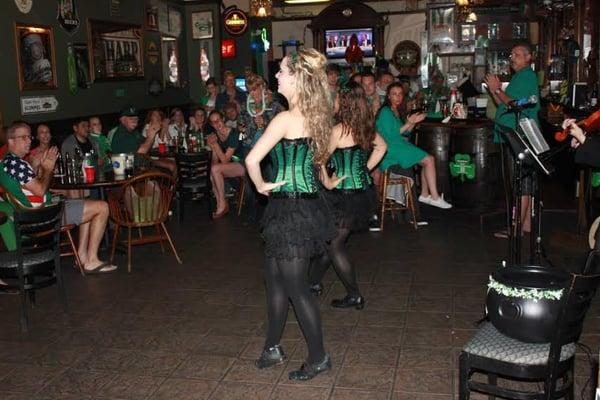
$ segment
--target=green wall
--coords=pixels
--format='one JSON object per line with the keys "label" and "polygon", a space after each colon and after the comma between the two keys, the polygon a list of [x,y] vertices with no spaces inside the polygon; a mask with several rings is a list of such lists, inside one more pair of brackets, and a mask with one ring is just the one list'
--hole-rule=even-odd
{"label": "green wall", "polygon": [[[0,6],[0,37],[4,38],[0,43],[0,54],[4,55],[3,60],[0,64],[0,74],[3,78],[0,111],[3,115],[5,126],[15,119],[22,119],[32,123],[70,118],[74,117],[117,112],[126,104],[133,104],[140,108],[161,107],[178,104],[183,104],[199,99],[202,91],[200,80],[198,63],[200,47],[199,41],[191,41],[191,31],[187,29],[192,11],[213,10],[213,17],[218,26],[218,4],[197,4],[183,5],[179,3],[169,4],[182,13],[182,33],[179,39],[180,67],[180,78],[187,84],[181,88],[166,88],[163,93],[155,98],[147,94],[148,79],[155,76],[162,78],[160,65],[152,66],[144,55],[145,76],[144,80],[104,82],[93,83],[89,89],[79,89],[75,95],[68,91],[66,59],[67,55],[67,42],[87,42],[87,19],[91,18],[99,20],[129,23],[143,26],[145,17],[145,0],[120,0],[120,16],[110,16],[109,0],[76,0],[75,4],[81,23],[79,29],[71,36],[61,28],[56,20],[57,4],[56,0],[34,0],[32,10],[27,14],[21,14],[12,0],[4,0]],[[14,26],[15,22],[30,24],[49,25],[54,28],[55,53],[58,90],[37,90],[19,91],[18,82]],[[20,96],[54,95],[59,103],[57,111],[53,113],[22,116],[20,108]],[[218,28],[215,28],[215,38],[209,42],[215,56],[213,73],[220,73],[219,46],[220,40]],[[149,31],[144,34],[144,48],[148,40],[154,40],[160,47],[160,33]],[[117,97],[117,92],[124,92],[125,96]]]}

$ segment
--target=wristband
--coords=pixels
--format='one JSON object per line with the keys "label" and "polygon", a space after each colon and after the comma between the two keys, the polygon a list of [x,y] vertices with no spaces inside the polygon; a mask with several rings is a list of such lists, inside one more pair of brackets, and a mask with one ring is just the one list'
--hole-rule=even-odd
{"label": "wristband", "polygon": [[494,94],[498,95],[501,91],[500,87],[499,89],[498,87],[494,92]]}

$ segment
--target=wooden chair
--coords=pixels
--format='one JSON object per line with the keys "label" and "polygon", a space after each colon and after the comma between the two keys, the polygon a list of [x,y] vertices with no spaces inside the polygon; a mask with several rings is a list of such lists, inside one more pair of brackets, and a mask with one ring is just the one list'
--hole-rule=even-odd
{"label": "wooden chair", "polygon": [[[412,223],[415,229],[418,229],[415,202],[412,189],[412,179],[406,176],[391,177],[388,169],[382,175],[379,194],[379,208],[380,228],[383,232],[386,213],[390,213],[394,217],[398,211],[410,211],[412,218]],[[387,199],[388,187],[392,185],[401,185],[406,195],[405,205],[400,204],[391,199]]]}
{"label": "wooden chair", "polygon": [[20,323],[22,331],[28,332],[28,302],[35,305],[35,291],[42,288],[57,284],[59,297],[65,312],[68,312],[60,262],[59,245],[60,229],[64,203],[62,202],[37,208],[23,209],[15,209],[13,216],[17,238],[17,250],[0,253],[0,279],[4,280],[6,284],[1,286],[0,290],[17,289],[19,293],[21,302],[20,311]]}
{"label": "wooden chair", "polygon": [[212,187],[210,176],[211,170],[211,152],[205,152],[181,154],[176,154],[176,160],[178,176],[176,201],[178,218],[179,222],[182,223],[184,212],[184,206],[185,200],[194,196],[201,195],[207,204],[209,218],[212,218],[212,209],[211,205]]}
{"label": "wooden chair", "polygon": [[[84,267],[79,257],[75,243],[71,231],[77,227],[73,224],[64,224],[64,212],[63,215],[63,223],[60,228],[61,235],[67,236],[65,240],[61,240],[59,245],[60,251],[60,256],[63,257],[73,256],[75,260],[75,265],[79,270],[82,276],[85,276],[85,272]],[[4,191],[2,195],[8,202],[12,204],[15,209],[24,210],[36,209],[25,205],[9,192]]]}
{"label": "wooden chair", "polygon": [[[173,195],[175,193],[176,181],[171,175],[159,172],[151,171],[137,176],[128,181],[120,190],[111,192],[108,199],[110,214],[110,218],[115,222],[111,253],[111,263],[113,262],[120,228],[126,228],[129,236],[122,243],[127,246],[128,264],[128,272],[131,272],[131,246],[152,243],[160,243],[161,247],[166,238],[179,264],[182,263],[171,238],[165,225]],[[155,227],[156,234],[144,236],[140,234],[138,238],[132,239],[132,228],[137,228],[141,233],[141,229]]]}
{"label": "wooden chair", "polygon": [[[589,256],[583,274],[573,274],[568,286],[564,290],[554,336],[550,343],[526,343],[503,335],[489,322],[484,323],[464,347],[459,357],[459,400],[468,400],[472,391],[487,394],[491,400],[497,397],[519,400],[546,400],[563,399],[574,400],[574,374],[575,346],[582,332],[584,319],[600,281],[600,252],[592,251]],[[542,383],[531,390],[509,388],[498,384],[498,376],[507,379]],[[473,372],[481,372],[487,375],[487,382],[471,379]]]}
{"label": "wooden chair", "polygon": [[246,187],[246,178],[247,177],[243,176],[242,177],[238,177],[239,181],[238,188],[236,195],[236,200],[237,216],[241,215],[242,208],[244,204]]}

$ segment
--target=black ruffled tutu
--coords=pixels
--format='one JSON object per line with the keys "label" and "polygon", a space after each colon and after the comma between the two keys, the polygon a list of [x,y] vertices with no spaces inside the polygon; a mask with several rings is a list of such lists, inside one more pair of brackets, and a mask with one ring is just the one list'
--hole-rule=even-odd
{"label": "black ruffled tutu", "polygon": [[326,198],[333,212],[335,224],[338,228],[347,229],[354,231],[366,230],[376,210],[377,198],[375,190],[371,187],[365,190],[331,190],[326,193]]}
{"label": "black ruffled tutu", "polygon": [[327,251],[327,243],[335,237],[336,233],[331,212],[324,199],[320,196],[315,198],[270,198],[261,222],[262,234],[265,241],[265,252],[267,257],[290,259],[295,258],[310,258]]}

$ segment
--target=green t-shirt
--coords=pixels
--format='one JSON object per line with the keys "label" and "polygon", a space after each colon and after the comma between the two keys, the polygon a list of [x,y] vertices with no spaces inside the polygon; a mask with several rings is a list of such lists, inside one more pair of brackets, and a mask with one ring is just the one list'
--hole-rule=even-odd
{"label": "green t-shirt", "polygon": [[239,132],[235,129],[231,129],[230,133],[225,141],[218,140],[218,144],[223,152],[226,152],[228,148],[234,148],[235,150],[234,154],[231,160],[236,162],[240,160],[242,156],[240,149],[240,143]]}
{"label": "green t-shirt", "polygon": [[137,153],[139,146],[146,140],[138,130],[136,130],[129,132],[123,125],[119,125],[115,131],[110,144],[113,154],[130,153]]}
{"label": "green t-shirt", "polygon": [[[524,98],[534,95],[539,98],[539,89],[537,83],[537,76],[531,67],[527,66],[514,74],[505,92],[508,96],[514,100],[518,100]],[[506,112],[507,106],[503,103],[498,105],[495,118],[495,129],[494,142],[499,143],[503,142],[498,125],[509,127],[514,129],[516,125],[515,113],[511,112]],[[521,113],[521,117],[525,117],[533,119],[539,124],[538,114],[540,110],[539,101],[535,106],[524,109]]]}

